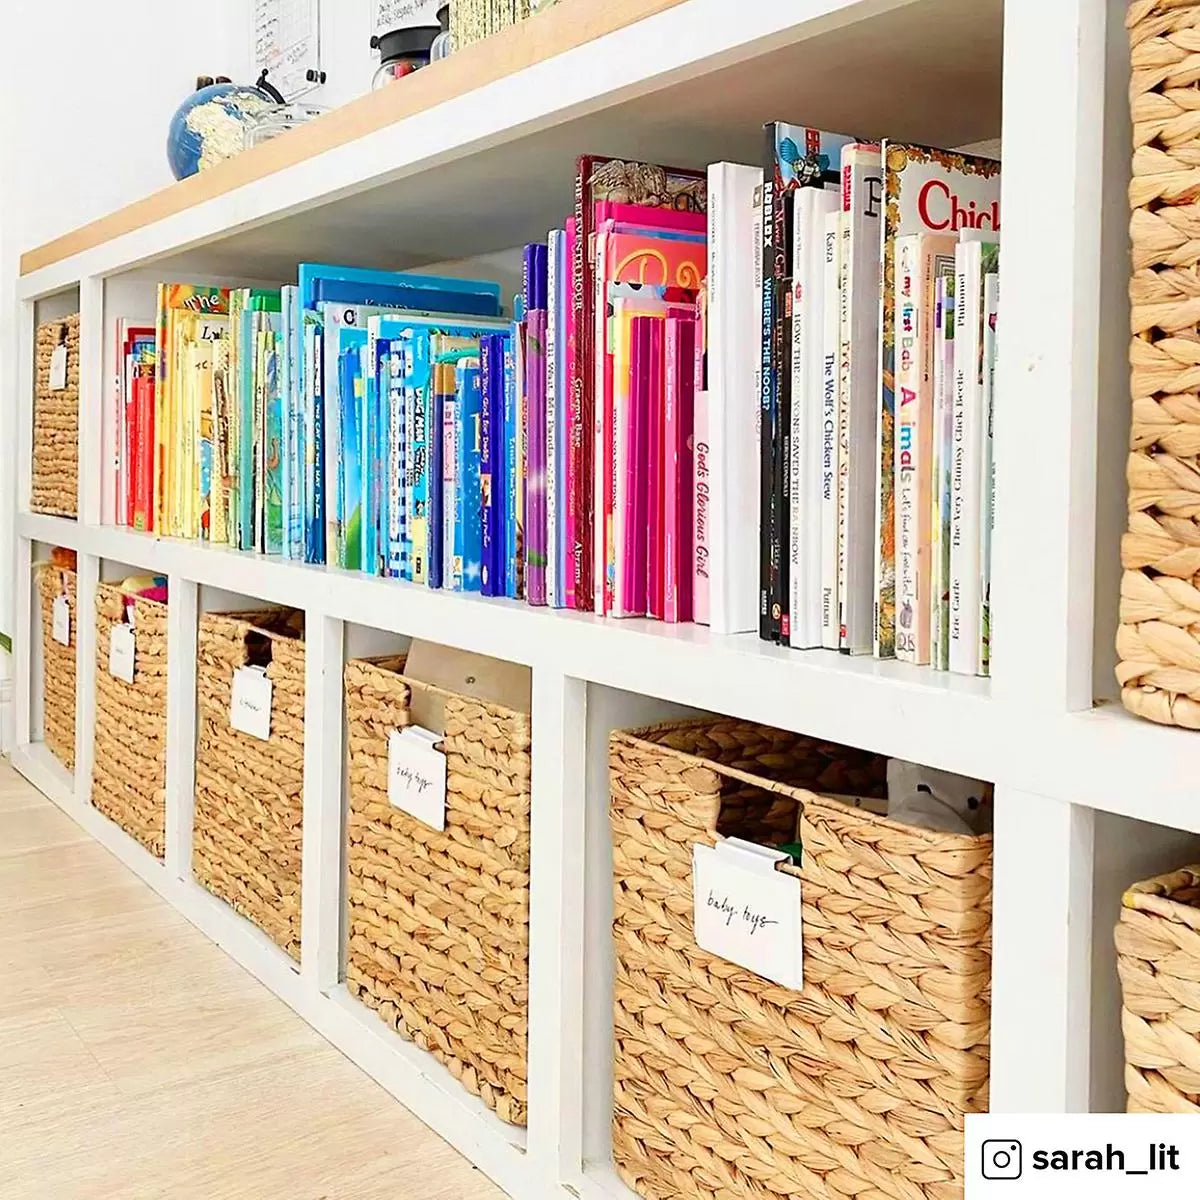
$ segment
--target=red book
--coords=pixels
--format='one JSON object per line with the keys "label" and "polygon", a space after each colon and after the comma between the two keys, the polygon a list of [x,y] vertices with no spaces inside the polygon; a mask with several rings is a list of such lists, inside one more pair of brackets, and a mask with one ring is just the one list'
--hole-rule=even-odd
{"label": "red book", "polygon": [[576,608],[590,612],[594,606],[594,462],[593,437],[595,402],[595,340],[594,331],[596,206],[605,202],[701,213],[706,211],[706,173],[584,155],[577,162],[575,201],[576,235],[573,252],[572,307],[577,344],[570,384],[570,416],[568,476],[573,487],[569,504],[578,515],[570,549]]}

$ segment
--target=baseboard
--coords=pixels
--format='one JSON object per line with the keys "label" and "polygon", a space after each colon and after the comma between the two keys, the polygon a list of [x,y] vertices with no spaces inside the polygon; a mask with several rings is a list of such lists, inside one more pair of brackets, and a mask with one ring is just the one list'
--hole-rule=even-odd
{"label": "baseboard", "polygon": [[13,749],[15,741],[14,723],[15,717],[13,698],[13,682],[11,678],[0,680],[0,755],[9,755]]}

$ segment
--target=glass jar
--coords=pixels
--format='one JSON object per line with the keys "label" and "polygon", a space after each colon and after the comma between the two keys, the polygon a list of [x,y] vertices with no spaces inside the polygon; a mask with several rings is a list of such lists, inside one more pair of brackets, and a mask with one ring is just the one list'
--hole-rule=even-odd
{"label": "glass jar", "polygon": [[420,26],[398,29],[372,38],[371,45],[380,51],[381,62],[372,80],[372,89],[376,90],[427,65],[430,60],[430,52],[441,31],[440,26]]}
{"label": "glass jar", "polygon": [[436,13],[440,28],[440,32],[433,44],[430,51],[430,62],[438,61],[449,56],[453,49],[450,28],[450,4],[443,4]]}

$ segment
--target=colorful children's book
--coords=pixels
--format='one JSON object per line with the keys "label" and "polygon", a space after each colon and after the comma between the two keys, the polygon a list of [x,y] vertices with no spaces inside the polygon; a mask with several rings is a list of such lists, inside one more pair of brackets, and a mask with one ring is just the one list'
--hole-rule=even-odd
{"label": "colorful children's book", "polygon": [[933,372],[934,382],[931,518],[931,573],[930,662],[935,669],[949,669],[949,571],[953,433],[955,317],[955,274],[938,278]]}
{"label": "colorful children's book", "polygon": [[696,321],[686,317],[668,316],[665,324],[664,433],[663,485],[664,502],[663,559],[663,619],[669,622],[692,621],[692,549],[693,444],[695,374],[692,365],[695,355]]}
{"label": "colorful children's book", "polygon": [[505,596],[513,599],[524,598],[524,488],[526,464],[524,458],[524,423],[518,387],[518,349],[517,326],[514,322],[506,339],[504,351],[504,441],[505,510],[504,515],[505,545]]}
{"label": "colorful children's book", "polygon": [[547,315],[545,309],[533,309],[526,313],[526,384],[528,391],[528,425],[525,542],[526,568],[525,573],[526,593],[530,604],[539,606],[547,603],[546,585],[548,508],[546,495],[549,484],[547,454],[546,350],[545,345]]}
{"label": "colorful children's book", "polygon": [[483,398],[480,359],[463,359],[457,367],[455,414],[456,418],[457,508],[455,519],[455,575],[461,577],[461,589],[465,592],[480,592],[482,584],[482,563],[483,547],[481,479],[480,475]]}
{"label": "colorful children's book", "polygon": [[483,281],[321,264],[303,263],[298,266],[298,287],[301,306],[315,310],[324,302],[346,306],[376,306],[424,312],[496,317],[500,315],[500,287],[496,284]]}
{"label": "colorful children's book", "polygon": [[592,237],[596,227],[596,205],[611,202],[704,212],[706,201],[706,185],[703,173],[585,155],[577,163],[572,292],[576,350],[572,367],[570,449],[575,527],[572,548],[575,607],[589,612],[594,606],[594,511],[592,503],[594,454],[592,445],[595,395],[595,261]]}
{"label": "colorful children's book", "polygon": [[499,490],[502,485],[499,463],[499,429],[497,425],[497,397],[503,386],[502,342],[491,334],[481,339],[480,348],[481,377],[480,384],[482,390],[479,465],[481,516],[481,558],[480,591],[485,596],[503,595],[502,568],[499,561],[502,510]]}
{"label": "colorful children's book", "polygon": [[994,160],[912,144],[885,141],[882,147],[884,171],[881,308],[879,322],[879,409],[878,413],[875,594],[875,654],[890,658],[895,652],[894,462],[895,282],[895,240],[912,233],[957,234],[964,229],[988,236],[1000,231],[1000,163]]}
{"label": "colorful children's book", "polygon": [[760,636],[768,640],[787,640],[788,559],[783,548],[789,544],[790,488],[789,450],[790,446],[790,339],[785,336],[785,311],[790,295],[791,222],[795,191],[801,187],[838,188],[841,149],[853,140],[847,136],[773,121],[764,127],[765,139],[762,235],[761,354],[759,368],[760,406],[760,574],[759,597]]}

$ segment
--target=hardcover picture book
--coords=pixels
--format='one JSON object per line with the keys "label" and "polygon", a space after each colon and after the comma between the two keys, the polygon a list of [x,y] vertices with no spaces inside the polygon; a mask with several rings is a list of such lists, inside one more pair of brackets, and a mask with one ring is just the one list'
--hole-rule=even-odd
{"label": "hardcover picture book", "polygon": [[882,147],[884,167],[884,204],[880,328],[877,529],[875,576],[875,652],[881,658],[895,655],[895,501],[894,478],[895,382],[895,239],[917,233],[958,235],[963,229],[985,235],[998,233],[1000,224],[1000,163],[996,160],[902,142],[885,141]]}

